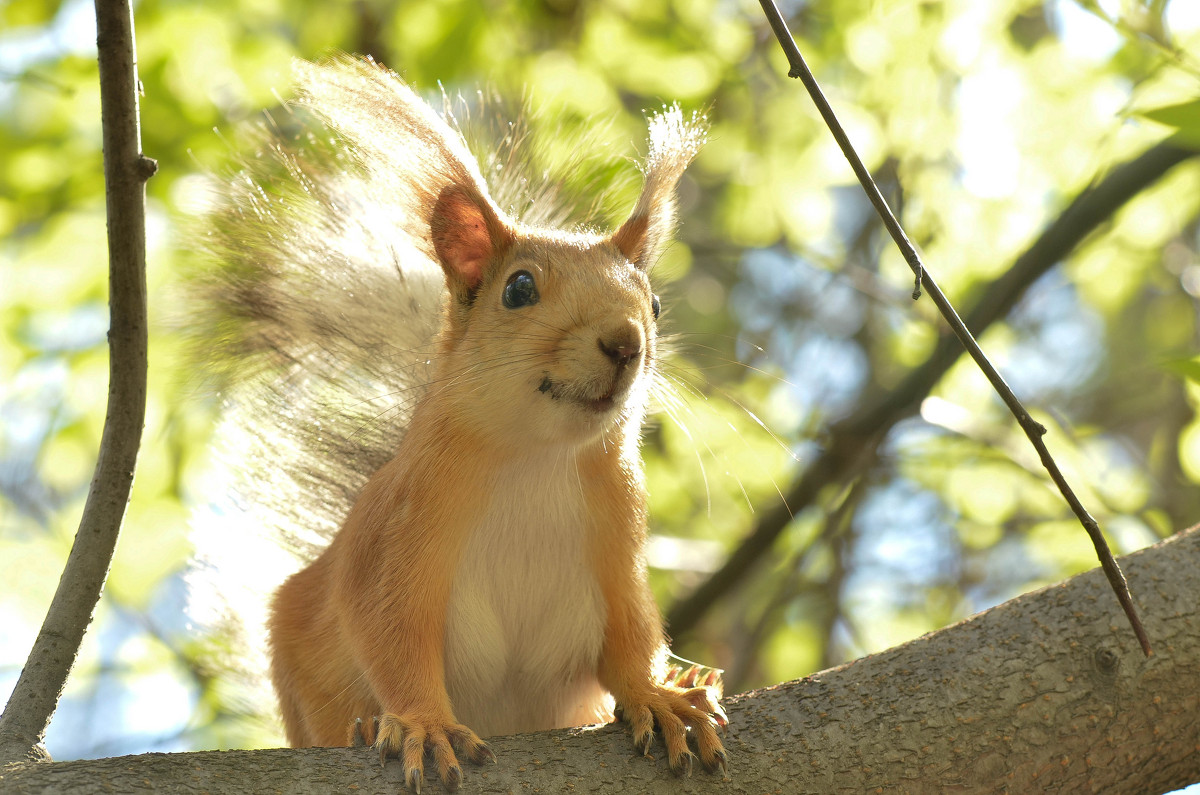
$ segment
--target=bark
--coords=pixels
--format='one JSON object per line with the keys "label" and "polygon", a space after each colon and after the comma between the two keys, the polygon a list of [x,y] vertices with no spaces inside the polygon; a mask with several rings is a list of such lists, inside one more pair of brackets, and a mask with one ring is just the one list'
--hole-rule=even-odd
{"label": "bark", "polygon": [[[1157,653],[1145,659],[1099,569],[1018,598],[912,642],[803,679],[726,699],[732,726],[725,737],[731,765],[727,782],[698,769],[690,779],[675,780],[660,753],[648,760],[634,753],[624,727],[550,732],[491,740],[498,765],[464,768],[464,792],[784,792],[788,793],[985,791],[1165,792],[1200,780],[1200,529],[1193,528],[1149,549],[1121,558]],[[102,760],[16,765],[0,771],[0,789],[6,793],[141,791],[398,793],[404,786],[399,764],[381,767],[371,749],[267,750],[144,755]]]}
{"label": "bark", "polygon": [[132,11],[129,0],[97,0],[96,9],[108,233],[110,304],[108,405],[97,463],[75,540],[45,619],[0,720],[0,763],[22,758],[45,759],[41,738],[55,709],[102,590],[128,504],[144,421],[147,389],[148,345],[145,264],[144,185],[157,166],[140,152]]}

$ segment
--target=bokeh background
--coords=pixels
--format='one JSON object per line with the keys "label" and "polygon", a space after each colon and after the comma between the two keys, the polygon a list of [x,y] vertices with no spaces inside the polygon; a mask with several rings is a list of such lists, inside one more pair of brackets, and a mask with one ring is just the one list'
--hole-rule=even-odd
{"label": "bokeh background", "polygon": [[[189,246],[181,233],[205,174],[228,169],[236,130],[289,95],[289,59],[345,51],[369,53],[426,91],[472,92],[480,84],[529,101],[542,137],[586,129],[613,164],[607,177],[636,186],[633,157],[644,144],[644,111],[670,101],[711,114],[712,137],[683,182],[681,237],[655,270],[676,354],[667,369],[679,401],[646,428],[645,454],[652,493],[652,581],[666,611],[707,579],[828,443],[828,426],[895,385],[927,358],[946,329],[928,300],[911,301],[911,278],[799,84],[792,81],[759,7],[749,0],[486,1],[144,0],[135,5],[144,151],[160,164],[147,189],[152,333],[149,411],[132,503],[104,597],[46,741],[55,759],[279,744],[278,729],[246,712],[205,662],[211,639],[187,617],[188,517],[213,499],[208,451],[217,401],[197,388],[178,339],[179,299]],[[1200,4],[1186,0],[792,0],[781,7],[829,98],[940,283],[962,311],[988,300],[991,284],[1079,192],[1161,139],[1200,140]],[[955,364],[908,417],[868,444],[851,474],[805,503],[753,569],[676,639],[680,655],[724,668],[729,691],[789,680],[898,643],[1097,564],[1091,546],[1011,418],[974,365]],[[80,0],[8,0],[0,5],[0,698],[11,689],[54,589],[86,495],[103,421],[107,374],[104,206],[93,6]],[[1051,450],[1119,554],[1140,548],[1200,520],[1200,364],[1196,298],[1200,293],[1200,162],[1187,162],[1135,198],[1070,256],[1030,285],[1014,309],[982,335],[982,344],[1049,433]]]}

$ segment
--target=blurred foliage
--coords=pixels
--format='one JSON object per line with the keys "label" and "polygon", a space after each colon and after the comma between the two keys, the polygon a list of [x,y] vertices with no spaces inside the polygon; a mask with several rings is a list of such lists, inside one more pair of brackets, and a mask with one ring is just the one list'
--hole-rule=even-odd
{"label": "blurred foliage", "polygon": [[[150,408],[132,503],[105,596],[47,740],[55,758],[274,743],[197,661],[205,640],[184,617],[188,510],[207,498],[202,475],[214,407],[192,387],[173,332],[181,258],[180,217],[194,202],[195,174],[224,165],[232,129],[287,95],[289,60],[339,49],[371,54],[421,87],[468,91],[485,82],[506,96],[528,96],[546,142],[565,130],[591,129],[613,166],[596,178],[637,181],[627,158],[644,135],[642,111],[672,100],[711,113],[713,134],[682,186],[682,235],[658,270],[675,357],[665,370],[673,395],[646,431],[645,453],[653,496],[654,586],[665,605],[703,580],[820,449],[828,423],[850,412],[867,389],[894,387],[946,331],[929,303],[910,301],[911,276],[874,216],[750,0],[316,2],[312,0],[143,0],[136,8],[144,151],[161,165],[148,187],[152,348]],[[1200,141],[1200,14],[1192,0],[871,0],[796,0],[782,4],[795,36],[858,148],[950,297],[964,310],[1079,190],[1163,137]],[[889,646],[1095,564],[1092,549],[1017,428],[972,363],[959,361],[912,417],[892,430],[864,474],[804,505],[766,559],[678,647],[680,654],[725,668],[730,690],[773,683]],[[56,583],[86,492],[102,426],[106,386],[104,210],[92,6],[77,0],[10,0],[0,6],[0,552],[6,574],[0,597],[0,694],[13,683]],[[1200,166],[1189,162],[1140,196],[1030,291],[1009,318],[983,334],[982,344],[1050,433],[1051,450],[1120,553],[1141,547],[1200,518],[1200,388],[1196,297],[1200,292]]]}

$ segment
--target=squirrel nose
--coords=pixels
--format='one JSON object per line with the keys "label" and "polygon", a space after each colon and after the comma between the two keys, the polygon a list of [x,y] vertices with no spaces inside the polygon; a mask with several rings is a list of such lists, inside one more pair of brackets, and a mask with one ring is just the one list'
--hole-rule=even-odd
{"label": "squirrel nose", "polygon": [[612,332],[598,338],[598,344],[600,351],[620,368],[625,367],[642,352],[642,341],[640,331],[635,325],[631,324],[617,332]]}

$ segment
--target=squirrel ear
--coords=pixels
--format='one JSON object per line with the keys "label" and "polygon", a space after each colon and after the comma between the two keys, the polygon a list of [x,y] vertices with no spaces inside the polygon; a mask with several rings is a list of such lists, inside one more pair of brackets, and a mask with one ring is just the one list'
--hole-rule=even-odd
{"label": "squirrel ear", "polygon": [[646,269],[659,254],[672,234],[675,218],[675,188],[682,174],[705,141],[707,130],[706,120],[696,113],[686,120],[676,104],[649,119],[649,150],[643,171],[644,185],[636,206],[628,219],[612,237],[612,242],[630,262],[640,269]]}
{"label": "squirrel ear", "polygon": [[[640,268],[645,268],[644,262],[650,259],[643,256],[646,250],[647,236],[649,221],[646,214],[636,214],[625,222],[613,236],[613,242],[629,262]],[[670,219],[667,219],[667,226],[670,227]],[[673,206],[670,213],[673,217]]]}
{"label": "squirrel ear", "polygon": [[483,279],[489,263],[502,254],[512,240],[512,234],[502,222],[488,200],[456,184],[443,189],[437,199],[431,218],[431,234],[436,254],[446,274],[448,285],[455,296],[469,303]]}

